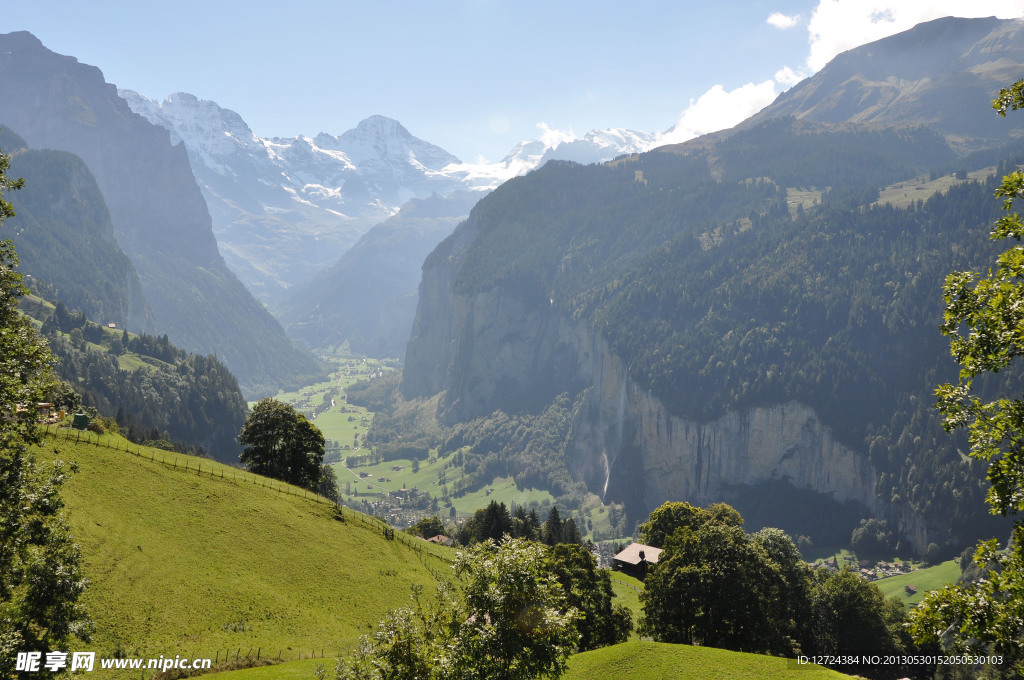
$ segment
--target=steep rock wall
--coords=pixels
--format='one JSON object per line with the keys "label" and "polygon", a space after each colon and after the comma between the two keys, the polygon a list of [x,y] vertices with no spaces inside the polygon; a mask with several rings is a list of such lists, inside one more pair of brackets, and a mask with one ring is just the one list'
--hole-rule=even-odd
{"label": "steep rock wall", "polygon": [[794,401],[729,413],[706,424],[676,417],[665,405],[630,379],[623,360],[611,352],[605,339],[585,320],[572,320],[552,309],[532,309],[513,293],[494,289],[472,296],[456,294],[454,284],[463,244],[472,237],[472,224],[466,224],[425,264],[416,324],[408,349],[403,390],[408,398],[443,393],[438,412],[442,421],[449,424],[489,414],[498,409],[514,412],[544,404],[561,392],[579,395],[566,454],[570,473],[606,501],[625,502],[632,516],[640,517],[667,500],[684,500],[701,505],[735,498],[745,488],[772,481],[785,481],[794,487],[825,495],[839,503],[853,502],[862,506],[864,515],[888,519],[920,552],[941,533],[941,527],[927,526],[919,514],[875,496],[877,473],[864,453],[836,441],[811,406]]}

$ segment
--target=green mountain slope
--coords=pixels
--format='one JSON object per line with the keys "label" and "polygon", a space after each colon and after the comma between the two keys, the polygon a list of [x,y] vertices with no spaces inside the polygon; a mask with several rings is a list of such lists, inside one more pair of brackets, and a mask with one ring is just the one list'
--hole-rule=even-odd
{"label": "green mountain slope", "polygon": [[623,677],[632,680],[752,680],[780,680],[784,678],[805,678],[809,680],[838,680],[851,677],[832,670],[812,665],[799,665],[793,660],[709,648],[642,641],[632,641],[580,654],[570,657],[568,672],[562,677],[566,680],[618,680]]}
{"label": "green mountain slope", "polygon": [[67,440],[65,431],[44,440],[43,455],[75,462],[80,468],[63,490],[73,534],[83,550],[84,572],[90,582],[84,600],[96,624],[95,640],[82,647],[104,655],[213,657],[228,650],[290,659],[347,649],[367,627],[407,600],[413,583],[432,586],[435,573],[447,572],[442,548],[423,544],[419,553],[408,536],[386,540],[379,522],[350,511],[337,516],[334,505],[302,496],[302,491],[206,460],[132,446],[141,456],[126,453],[124,439],[103,436],[100,446]]}
{"label": "green mountain slope", "polygon": [[749,128],[773,118],[791,116],[801,120],[831,123],[852,122],[879,125],[927,125],[945,135],[959,149],[986,147],[1005,139],[1008,131],[1015,128],[1014,134],[1020,134],[1021,121],[996,119],[988,105],[999,89],[1018,79],[1024,66],[1024,23],[1020,19],[1001,20],[994,17],[967,19],[948,17],[919,24],[910,30],[842,53],[814,75],[779,96],[776,101],[740,125]]}
{"label": "green mountain slope", "polygon": [[[575,655],[570,657],[567,672],[562,676],[563,680],[707,680],[841,680],[852,676],[814,665],[797,665],[793,660],[709,648],[642,641],[632,641]],[[216,673],[208,677],[212,680],[308,680],[322,663],[331,678],[335,660],[328,658],[289,663],[282,666],[249,669]]]}
{"label": "green mountain slope", "polygon": [[216,357],[190,354],[171,344],[166,336],[137,335],[89,322],[82,312],[68,312],[62,302],[55,306],[34,295],[27,295],[19,303],[19,310],[31,318],[50,346],[57,375],[69,383],[81,399],[83,408],[96,408],[99,415],[115,420],[120,431],[134,442],[165,440],[181,450],[199,452],[226,463],[237,464],[241,448],[236,438],[246,418],[247,405],[235,378]]}
{"label": "green mountain slope", "polygon": [[155,329],[190,351],[215,354],[230,367],[249,398],[269,394],[284,386],[303,384],[324,371],[314,356],[294,345],[279,324],[229,270],[219,252],[206,204],[191,172],[185,148],[172,146],[167,132],[133,113],[97,68],[79,63],[76,59],[51,52],[28,32],[0,33],[0,120],[25,139],[30,148],[56,149],[78,155],[92,173],[107,205],[115,238],[138,272],[146,299],[155,316]]}
{"label": "green mountain slope", "polygon": [[30,283],[35,288],[46,287],[53,299],[59,299],[72,309],[79,309],[98,323],[114,322],[120,326],[153,332],[153,315],[146,302],[139,277],[129,259],[117,244],[107,208],[94,177],[79,157],[69,153],[50,150],[29,150],[22,139],[2,126],[0,121],[0,150],[12,156],[10,176],[25,179],[24,187],[8,196],[17,214],[4,225],[0,237],[11,238],[21,261],[20,271],[31,276]]}
{"label": "green mountain slope", "polygon": [[[956,370],[937,328],[942,318],[941,286],[946,272],[983,266],[993,255],[985,234],[1000,210],[991,183],[965,183],[900,209],[876,202],[883,186],[949,165],[955,157],[939,135],[925,128],[839,127],[782,119],[742,132],[703,150],[666,149],[596,167],[554,163],[505,185],[477,205],[470,217],[425,262],[421,304],[406,360],[401,391],[408,400],[440,394],[439,418],[452,429],[451,446],[469,446],[466,465],[551,489],[571,507],[580,490],[565,482],[565,473],[606,501],[625,502],[632,522],[666,500],[741,502],[758,485],[773,498],[759,506],[779,515],[749,516],[748,520],[833,543],[847,541],[857,516],[886,518],[917,551],[933,543],[950,547],[997,530],[983,506],[984,467],[961,459],[962,441],[946,436],[932,407],[932,389]],[[502,424],[514,416],[536,431],[509,455],[501,440]],[[804,207],[788,203],[799,190],[821,196]],[[827,515],[848,518],[829,528],[816,520]],[[559,412],[551,428],[540,425],[555,406]],[[794,489],[821,495],[821,506]],[[822,510],[835,500],[853,508]]]}

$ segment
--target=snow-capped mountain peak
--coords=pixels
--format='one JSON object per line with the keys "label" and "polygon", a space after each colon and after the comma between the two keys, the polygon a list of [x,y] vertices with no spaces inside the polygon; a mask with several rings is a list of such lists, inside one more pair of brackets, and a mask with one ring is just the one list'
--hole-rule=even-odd
{"label": "snow-capped mountain peak", "polygon": [[655,140],[649,133],[620,129],[593,131],[581,137],[541,125],[542,138],[523,142],[500,162],[465,163],[443,149],[413,136],[398,120],[373,114],[339,136],[323,132],[313,136],[257,138],[239,114],[187,93],[176,93],[159,102],[129,90],[118,90],[134,112],[169,130],[173,143],[184,143],[196,178],[206,198],[222,254],[240,279],[267,304],[282,298],[288,290],[335,261],[369,228],[393,214],[409,199],[448,195],[459,189],[488,190],[553,158],[589,163],[647,150]]}

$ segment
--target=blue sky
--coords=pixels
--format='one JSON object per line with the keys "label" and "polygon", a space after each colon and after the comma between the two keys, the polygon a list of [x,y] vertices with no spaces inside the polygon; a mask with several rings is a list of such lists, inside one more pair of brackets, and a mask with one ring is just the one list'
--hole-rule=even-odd
{"label": "blue sky", "polygon": [[400,120],[414,135],[439,145],[466,161],[499,159],[519,141],[541,137],[540,123],[564,137],[615,126],[662,133],[679,124],[677,138],[734,125],[840,51],[908,28],[921,21],[947,15],[1016,17],[1024,13],[1024,0],[763,0],[706,2],[475,0],[383,0],[379,2],[179,0],[171,4],[106,0],[34,0],[6,5],[0,18],[0,33],[28,29],[54,51],[99,67],[108,81],[156,99],[183,90],[238,112],[258,136],[340,134],[371,114],[382,114]]}

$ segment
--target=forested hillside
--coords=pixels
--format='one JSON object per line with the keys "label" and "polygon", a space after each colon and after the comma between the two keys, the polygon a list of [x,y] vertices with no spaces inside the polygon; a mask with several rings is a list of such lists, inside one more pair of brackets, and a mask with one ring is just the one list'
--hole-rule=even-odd
{"label": "forested hillside", "polygon": [[17,214],[6,223],[0,236],[12,239],[21,261],[19,270],[31,276],[35,289],[45,287],[50,298],[61,300],[72,309],[78,309],[97,322],[111,322],[149,332],[154,330],[152,312],[145,301],[140,280],[128,257],[117,244],[106,205],[93,176],[80,158],[67,152],[28,149],[25,142],[0,122],[0,150],[12,155],[10,175],[26,180],[24,186],[9,196]]}
{"label": "forested hillside", "polygon": [[56,373],[81,396],[83,406],[94,408],[100,415],[113,419],[126,437],[137,443],[150,442],[200,453],[229,464],[237,464],[241,448],[236,438],[245,420],[247,405],[235,378],[216,357],[191,354],[171,344],[166,336],[134,335],[123,330],[106,328],[91,322],[80,312],[69,312],[61,302],[54,308],[35,297],[23,300],[22,307],[30,316],[42,321],[41,333],[48,342],[55,361]]}
{"label": "forested hillside", "polygon": [[[949,181],[949,191],[894,205],[877,202],[882,186],[920,176],[927,179],[957,160],[940,136],[924,128],[879,129],[813,124],[781,119],[735,135],[708,150],[656,151],[597,167],[554,163],[509,183],[479,204],[467,222],[433,252],[424,269],[453,282],[451,292],[464,316],[442,309],[436,316],[455,327],[450,346],[424,309],[409,348],[402,393],[412,400],[442,392],[439,414],[450,430],[449,446],[471,446],[466,464],[492,472],[577,495],[580,482],[609,501],[625,501],[632,517],[649,511],[654,499],[646,417],[621,403],[617,424],[604,422],[595,405],[592,350],[567,337],[566,323],[579,323],[600,333],[634,385],[652,395],[672,416],[658,437],[686,436],[674,431],[785,403],[807,404],[869,478],[859,512],[884,514],[920,542],[953,543],[992,531],[983,502],[984,467],[965,461],[957,450],[964,443],[943,433],[931,390],[956,371],[940,333],[942,280],[950,270],[976,268],[993,257],[986,235],[1001,206],[993,197],[994,181]],[[591,430],[604,428],[608,472],[598,476],[577,460]],[[498,434],[507,418],[526,419],[537,427],[513,427],[527,444],[510,453]],[[775,511],[791,516],[797,488],[784,483],[776,491]],[[706,487],[729,499],[728,478]],[[909,528],[907,513],[923,518],[928,528]],[[508,320],[490,313],[497,308],[514,310]],[[822,475],[816,493],[826,493],[830,482]],[[780,450],[780,466],[793,453]],[[750,485],[750,475],[730,483]]]}

